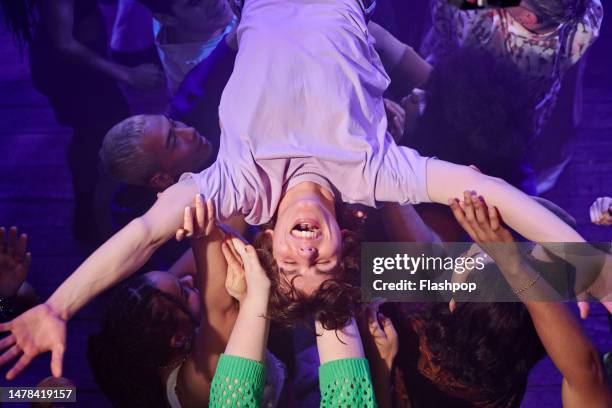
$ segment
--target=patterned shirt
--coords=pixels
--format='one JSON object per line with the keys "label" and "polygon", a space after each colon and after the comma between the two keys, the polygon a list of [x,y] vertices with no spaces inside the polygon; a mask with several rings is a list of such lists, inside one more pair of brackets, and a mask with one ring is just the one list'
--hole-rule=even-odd
{"label": "patterned shirt", "polygon": [[535,106],[534,120],[536,134],[540,133],[542,127],[555,105],[563,76],[567,70],[581,58],[589,47],[598,37],[603,15],[603,9],[599,0],[590,0],[583,16],[579,19],[561,24],[550,32],[539,34],[528,30],[504,8],[472,11],[462,11],[451,5],[445,0],[432,0],[432,8],[433,26],[424,42],[422,52],[431,63],[435,64],[436,60],[462,46],[483,47],[501,57],[510,58],[524,74],[524,78],[532,92],[531,96]]}

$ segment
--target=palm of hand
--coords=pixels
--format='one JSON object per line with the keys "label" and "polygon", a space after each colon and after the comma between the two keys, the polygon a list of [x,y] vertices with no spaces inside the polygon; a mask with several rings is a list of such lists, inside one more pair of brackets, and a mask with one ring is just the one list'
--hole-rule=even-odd
{"label": "palm of hand", "polygon": [[11,335],[3,339],[1,348],[8,349],[0,358],[0,365],[4,364],[23,353],[21,357],[7,374],[7,379],[13,379],[40,353],[52,351],[51,364],[51,370],[54,376],[61,376],[62,370],[62,361],[66,343],[66,322],[62,319],[46,304],[41,304],[29,310],[10,322],[0,325],[0,331],[11,331]]}
{"label": "palm of hand", "polygon": [[225,286],[228,294],[239,301],[243,300],[247,293],[247,285],[245,277],[243,268],[235,265],[228,265],[228,270],[227,272]]}

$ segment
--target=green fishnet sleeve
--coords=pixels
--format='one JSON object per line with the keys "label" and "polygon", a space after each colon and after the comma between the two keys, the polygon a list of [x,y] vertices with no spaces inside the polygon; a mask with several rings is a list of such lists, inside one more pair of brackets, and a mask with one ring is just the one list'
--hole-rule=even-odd
{"label": "green fishnet sleeve", "polygon": [[216,371],[211,386],[209,407],[216,408],[228,408],[232,407],[251,408],[260,408],[265,382],[265,367],[263,363],[248,359],[235,356],[222,354],[218,363]]}
{"label": "green fishnet sleeve", "polygon": [[319,375],[321,395],[321,408],[335,408],[340,407],[363,408],[373,408],[377,406],[374,392],[368,363],[366,359],[362,358],[351,358],[332,361],[322,365],[319,370]]}

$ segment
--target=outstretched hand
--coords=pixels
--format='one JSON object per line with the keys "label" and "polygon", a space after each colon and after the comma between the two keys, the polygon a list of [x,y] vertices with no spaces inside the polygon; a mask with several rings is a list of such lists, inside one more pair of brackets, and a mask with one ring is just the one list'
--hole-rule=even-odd
{"label": "outstretched hand", "polygon": [[462,204],[457,198],[449,199],[449,205],[457,221],[473,240],[475,242],[497,262],[503,262],[520,261],[521,256],[513,237],[509,230],[504,227],[496,207],[488,207],[484,199],[469,191],[464,191],[464,198]]}
{"label": "outstretched hand", "polygon": [[213,202],[209,200],[205,204],[202,194],[195,195],[194,203],[195,207],[185,207],[184,211],[183,226],[176,231],[176,241],[182,241],[185,237],[194,240],[205,240],[214,230],[216,226],[215,221],[215,210]]}
{"label": "outstretched hand", "polygon": [[0,227],[0,297],[10,297],[15,296],[25,280],[26,280],[31,262],[31,254],[27,250],[27,234],[21,234],[18,239],[18,231],[16,227],[11,227],[7,237],[5,227]]}
{"label": "outstretched hand", "polygon": [[6,373],[6,379],[11,380],[24,370],[36,356],[47,351],[51,351],[51,371],[54,377],[60,377],[62,373],[63,357],[66,346],[66,321],[62,319],[46,304],[40,304],[7,323],[0,324],[0,332],[9,332],[11,333],[0,341],[0,351],[4,353],[0,357],[0,367],[14,359],[21,356],[12,368]]}

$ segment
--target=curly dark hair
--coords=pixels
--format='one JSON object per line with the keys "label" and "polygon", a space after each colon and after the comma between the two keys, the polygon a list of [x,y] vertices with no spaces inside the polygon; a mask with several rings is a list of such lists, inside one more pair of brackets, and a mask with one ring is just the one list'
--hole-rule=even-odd
{"label": "curly dark hair", "polygon": [[345,326],[353,315],[360,297],[359,283],[360,261],[360,248],[362,237],[363,218],[357,217],[353,209],[343,205],[336,205],[337,218],[341,228],[346,228],[343,232],[341,261],[335,271],[334,277],[323,282],[313,295],[309,296],[295,288],[293,280],[289,283],[284,279],[272,254],[272,238],[263,231],[274,228],[275,220],[261,227],[260,231],[255,236],[254,243],[262,266],[266,271],[272,283],[270,296],[269,317],[283,326],[292,327],[298,322],[313,316],[327,330],[336,330]]}
{"label": "curly dark hair", "polygon": [[137,276],[127,281],[117,288],[110,300],[108,309],[104,315],[100,332],[89,337],[87,354],[96,382],[115,407],[166,407],[165,393],[159,370],[184,357],[189,350],[182,350],[182,356],[170,347],[171,337],[181,330],[193,332],[198,323],[181,300],[156,288],[146,276]]}
{"label": "curly dark hair", "polygon": [[403,311],[403,305],[396,305],[394,320],[397,325],[400,336],[400,358],[396,359],[397,369],[405,375],[411,376],[410,371],[415,369],[404,354],[416,351],[406,344],[402,334],[414,327],[411,322],[417,319],[421,324],[417,334],[424,338],[431,356],[431,362],[452,378],[454,382],[463,385],[479,398],[490,398],[490,402],[496,402],[495,406],[518,406],[525,390],[529,371],[545,354],[545,350],[538,336],[528,311],[522,303],[458,303],[455,311],[451,314],[446,303],[428,304],[422,312],[411,315]]}
{"label": "curly dark hair", "polygon": [[436,156],[440,159],[463,165],[475,165],[486,174],[501,178],[514,185],[519,185],[525,176],[521,167],[534,132],[533,111],[535,103],[529,95],[527,84],[518,68],[511,61],[495,56],[487,51],[465,47],[457,50],[439,61],[432,71],[427,87],[425,111],[417,123],[414,135],[409,138],[410,145],[426,156]]}

